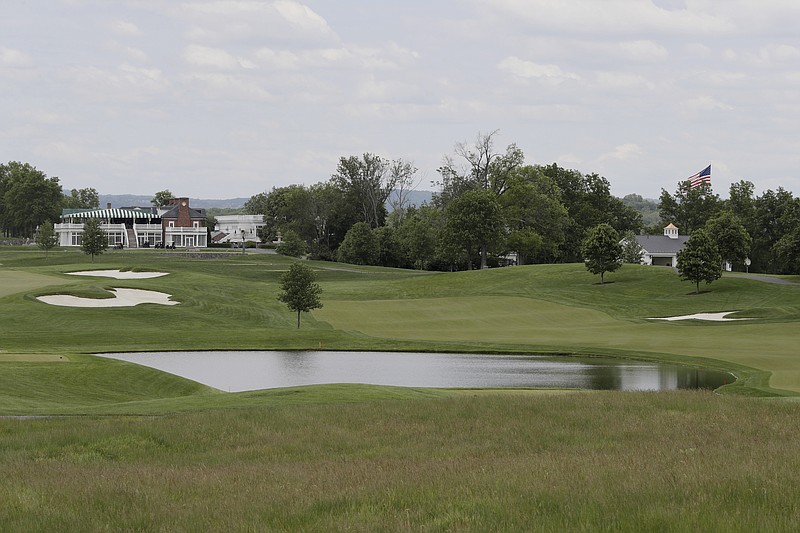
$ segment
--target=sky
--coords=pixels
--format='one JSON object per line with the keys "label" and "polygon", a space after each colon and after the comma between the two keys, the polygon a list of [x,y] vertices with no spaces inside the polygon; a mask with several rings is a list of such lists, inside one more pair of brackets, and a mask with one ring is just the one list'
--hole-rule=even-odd
{"label": "sky", "polygon": [[368,153],[415,163],[420,190],[431,190],[444,156],[452,156],[457,143],[469,143],[492,131],[498,153],[514,142],[530,164],[551,164],[607,177],[616,196],[636,193],[651,199],[711,164],[713,190],[725,198],[731,183],[752,180],[757,193],[781,187],[800,194],[800,2],[794,0],[201,0],[0,0],[0,162],[28,162],[69,188],[93,187],[101,194],[152,194],[167,188],[176,195],[200,198],[248,197],[280,186],[327,181],[341,157]]}

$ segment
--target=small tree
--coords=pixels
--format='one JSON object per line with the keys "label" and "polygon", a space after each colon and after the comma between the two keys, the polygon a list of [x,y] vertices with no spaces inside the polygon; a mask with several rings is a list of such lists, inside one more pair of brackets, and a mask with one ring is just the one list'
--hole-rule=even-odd
{"label": "small tree", "polygon": [[622,262],[628,264],[641,264],[644,252],[643,247],[639,244],[633,231],[627,231],[622,240]]}
{"label": "small tree", "polygon": [[289,309],[297,312],[297,328],[300,329],[300,313],[323,307],[319,297],[323,289],[315,282],[315,276],[313,270],[309,267],[300,263],[295,263],[290,266],[289,271],[284,274],[281,278],[281,293],[278,297],[278,300],[286,304]]}
{"label": "small tree", "polygon": [[108,237],[106,232],[101,228],[99,219],[95,218],[89,218],[84,224],[83,232],[81,236],[81,248],[86,255],[90,255],[94,263],[94,256],[102,254],[108,247]]}
{"label": "small tree", "polygon": [[622,265],[622,247],[619,236],[616,230],[608,224],[604,223],[591,228],[587,237],[583,242],[582,249],[585,260],[586,267],[591,273],[600,275],[602,285],[604,282],[604,273],[616,271]]}
{"label": "small tree", "polygon": [[47,256],[49,249],[55,247],[58,241],[58,238],[54,230],[53,224],[49,221],[46,221],[41,224],[35,237],[35,242],[41,249],[45,250],[46,256]]}
{"label": "small tree", "polygon": [[695,293],[699,295],[699,282],[704,281],[708,284],[721,277],[722,271],[722,259],[713,240],[705,230],[698,230],[693,232],[683,249],[677,254],[678,268],[681,279],[695,283],[696,289]]}

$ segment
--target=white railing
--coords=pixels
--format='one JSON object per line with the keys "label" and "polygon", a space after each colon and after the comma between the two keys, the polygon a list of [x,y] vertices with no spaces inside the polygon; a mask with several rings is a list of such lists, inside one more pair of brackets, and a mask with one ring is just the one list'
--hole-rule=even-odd
{"label": "white railing", "polygon": [[161,231],[162,227],[161,224],[134,224],[134,228],[138,231]]}
{"label": "white railing", "polygon": [[166,234],[187,234],[202,235],[207,233],[207,229],[204,227],[166,227]]}

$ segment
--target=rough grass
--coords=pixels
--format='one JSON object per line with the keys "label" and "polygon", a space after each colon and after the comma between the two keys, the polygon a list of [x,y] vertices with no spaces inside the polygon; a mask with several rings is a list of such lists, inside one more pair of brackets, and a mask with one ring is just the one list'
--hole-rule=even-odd
{"label": "rough grass", "polygon": [[152,417],[0,420],[0,467],[5,475],[0,490],[0,523],[6,531],[172,530],[551,531],[795,531],[800,525],[796,492],[800,482],[800,404],[716,396],[709,393],[677,392],[673,393],[603,393],[550,396],[482,396],[347,404],[278,406]]}

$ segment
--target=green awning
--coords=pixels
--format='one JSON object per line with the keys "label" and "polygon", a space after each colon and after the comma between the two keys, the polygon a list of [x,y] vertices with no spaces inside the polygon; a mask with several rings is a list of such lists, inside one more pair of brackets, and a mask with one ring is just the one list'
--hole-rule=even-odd
{"label": "green awning", "polygon": [[116,219],[147,219],[158,218],[158,216],[150,212],[132,209],[99,209],[80,212],[67,214],[61,216],[62,219],[91,218]]}

